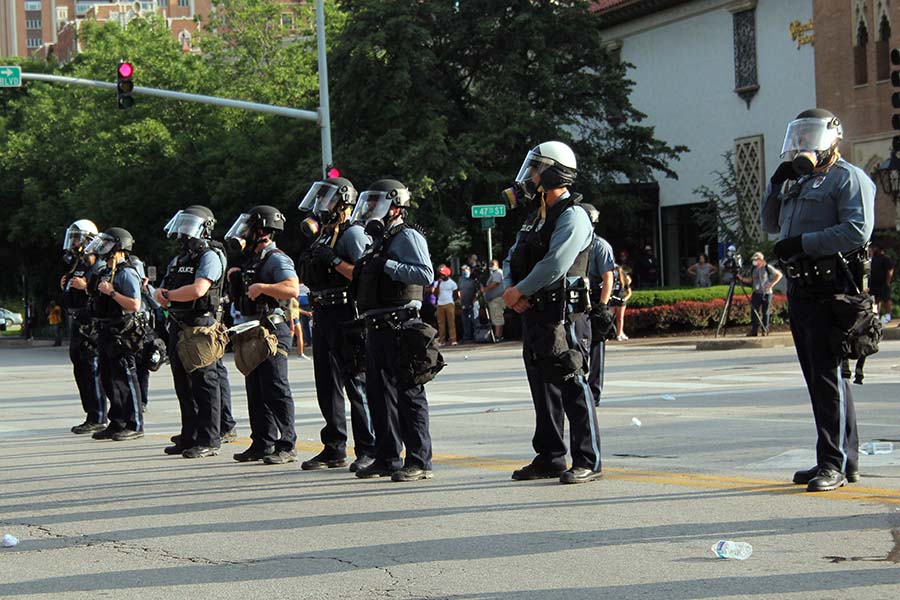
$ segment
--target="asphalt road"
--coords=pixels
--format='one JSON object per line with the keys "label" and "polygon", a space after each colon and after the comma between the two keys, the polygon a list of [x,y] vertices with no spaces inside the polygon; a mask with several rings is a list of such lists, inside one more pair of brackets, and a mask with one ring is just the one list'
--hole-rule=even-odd
{"label": "asphalt road", "polygon": [[[302,472],[298,465],[237,464],[230,457],[250,440],[224,446],[221,456],[194,461],[162,454],[167,438],[178,430],[178,409],[168,371],[153,375],[146,438],[130,442],[96,441],[67,432],[83,419],[65,348],[0,348],[0,532],[20,537],[19,546],[0,549],[0,598],[280,599],[409,598],[516,600],[603,598],[900,598],[900,566],[886,558],[895,545],[891,530],[900,526],[900,453],[861,457],[862,481],[832,493],[810,494],[789,483],[793,470],[814,464],[815,429],[798,366],[792,348],[701,352],[672,340],[650,344],[628,342],[610,346],[607,385],[600,417],[605,477],[601,482],[565,487],[552,481],[512,482],[509,473],[530,460],[533,416],[518,345],[458,348],[445,353],[450,366],[428,387],[435,454],[435,479],[412,483],[357,479],[345,471]],[[854,386],[862,441],[900,437],[900,342],[885,342],[881,353],[868,361],[865,386]],[[301,456],[317,453],[320,421],[314,397],[311,362],[290,359]],[[710,548],[719,538],[750,542],[755,553],[746,561],[716,559]],[[249,435],[242,378],[230,364],[240,435]]]}

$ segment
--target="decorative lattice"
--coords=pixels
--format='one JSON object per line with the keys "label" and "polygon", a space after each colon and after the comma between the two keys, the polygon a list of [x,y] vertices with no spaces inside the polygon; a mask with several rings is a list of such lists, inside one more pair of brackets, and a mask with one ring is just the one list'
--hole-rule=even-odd
{"label": "decorative lattice", "polygon": [[758,82],[757,65],[756,38],[755,9],[733,12],[734,59],[735,79],[735,91],[747,104],[749,109],[750,102],[759,88]]}
{"label": "decorative lattice", "polygon": [[764,152],[763,137],[762,135],[735,140],[734,162],[738,209],[742,226],[745,230],[749,238],[755,241],[762,241],[760,210],[760,200],[764,191]]}
{"label": "decorative lattice", "polygon": [[860,45],[859,32],[861,28],[867,32],[870,24],[869,21],[868,0],[853,0],[853,9],[851,17],[853,20],[851,30],[851,34],[852,38],[851,43],[853,47]]}

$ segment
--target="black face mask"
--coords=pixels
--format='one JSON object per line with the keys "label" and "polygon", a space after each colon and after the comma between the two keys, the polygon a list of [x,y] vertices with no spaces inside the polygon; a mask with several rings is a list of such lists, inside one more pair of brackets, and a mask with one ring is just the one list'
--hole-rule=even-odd
{"label": "black face mask", "polygon": [[66,250],[63,255],[63,259],[64,263],[71,266],[78,262],[82,255],[81,251],[77,250]]}
{"label": "black face mask", "polygon": [[364,230],[366,234],[375,239],[379,238],[383,236],[385,231],[385,225],[382,221],[377,219],[374,219],[366,223]]}

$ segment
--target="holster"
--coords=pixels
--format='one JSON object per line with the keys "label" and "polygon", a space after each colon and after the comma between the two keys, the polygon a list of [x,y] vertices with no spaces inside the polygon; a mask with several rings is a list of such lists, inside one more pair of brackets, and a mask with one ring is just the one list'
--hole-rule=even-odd
{"label": "holster", "polygon": [[189,373],[213,364],[225,354],[225,349],[229,341],[226,329],[223,324],[216,322],[210,325],[202,326],[182,325],[178,337],[176,348],[179,358],[185,370]]}
{"label": "holster", "polygon": [[243,375],[247,376],[267,359],[274,356],[279,352],[277,337],[266,328],[261,325],[235,335],[232,340],[236,365]]}
{"label": "holster", "polygon": [[526,331],[528,346],[532,354],[532,361],[542,373],[546,381],[556,384],[561,384],[586,373],[583,356],[580,350],[571,348],[567,340],[564,321],[549,321],[538,320],[528,324]]}
{"label": "holster", "polygon": [[112,358],[119,358],[126,355],[140,355],[144,348],[144,338],[151,330],[148,320],[140,315],[134,315],[117,323],[110,323],[105,326],[108,332],[112,337],[112,343],[109,349],[109,353]]}
{"label": "holster", "polygon": [[407,388],[425,384],[433,379],[446,365],[437,345],[436,338],[439,332],[433,327],[419,319],[403,321],[398,328],[399,342],[399,350],[396,362],[398,380],[401,385]]}
{"label": "holster", "polygon": [[365,319],[356,319],[351,321],[345,322],[340,324],[342,334],[339,339],[337,353],[346,369],[348,373],[354,374],[359,374],[365,370],[365,341],[366,337],[365,330]]}
{"label": "holster", "polygon": [[832,350],[842,358],[858,359],[878,352],[880,342],[883,336],[883,325],[875,310],[875,301],[873,297],[865,294],[836,294],[829,302],[834,319],[830,339]]}

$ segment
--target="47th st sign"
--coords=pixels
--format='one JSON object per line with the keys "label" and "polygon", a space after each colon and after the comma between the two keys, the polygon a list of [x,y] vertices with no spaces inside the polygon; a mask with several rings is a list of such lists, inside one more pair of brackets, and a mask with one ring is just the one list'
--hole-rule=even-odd
{"label": "47th st sign", "polygon": [[21,67],[17,66],[0,66],[0,87],[21,87],[21,83],[22,79],[21,74]]}

